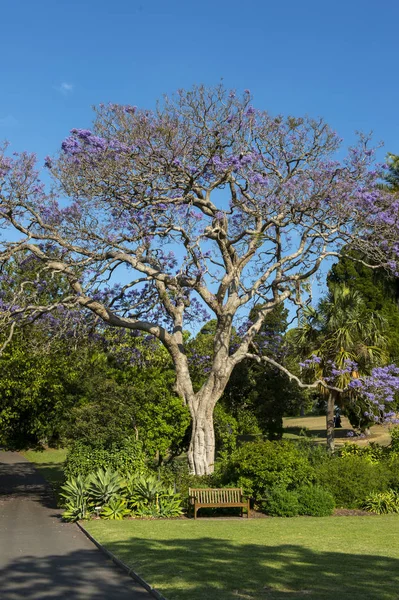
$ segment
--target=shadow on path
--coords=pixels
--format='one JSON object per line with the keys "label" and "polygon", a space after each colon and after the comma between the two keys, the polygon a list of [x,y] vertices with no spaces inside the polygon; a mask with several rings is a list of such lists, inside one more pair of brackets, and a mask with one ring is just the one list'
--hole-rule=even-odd
{"label": "shadow on path", "polygon": [[75,524],[62,523],[50,487],[29,462],[16,453],[0,451],[0,600],[45,600],[49,599],[72,600],[150,600],[151,596],[140,586],[136,584],[123,571],[119,571],[86,537]]}
{"label": "shadow on path", "polygon": [[106,561],[95,547],[93,550],[79,550],[60,555],[51,555],[42,557],[26,556],[12,560],[0,570],[1,589],[0,594],[1,600],[19,600],[23,598],[30,600],[62,599],[69,600],[124,600],[136,598],[152,598],[143,591],[143,595],[134,596],[128,586],[124,587],[118,579],[126,581],[126,574],[109,563],[103,565],[116,573],[117,577],[93,578],[99,566]]}

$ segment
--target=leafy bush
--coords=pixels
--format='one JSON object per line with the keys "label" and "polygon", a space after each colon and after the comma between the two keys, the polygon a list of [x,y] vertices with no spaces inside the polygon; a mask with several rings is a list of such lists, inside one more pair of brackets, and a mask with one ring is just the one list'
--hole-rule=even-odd
{"label": "leafy bush", "polygon": [[390,447],[392,451],[399,454],[399,426],[396,426],[391,428],[390,432],[391,438],[391,443]]}
{"label": "leafy bush", "polygon": [[335,507],[335,501],[333,495],[329,492],[318,486],[301,486],[296,491],[299,503],[299,515],[318,516],[322,517],[331,515]]}
{"label": "leafy bush", "polygon": [[97,448],[87,445],[81,442],[75,442],[72,446],[68,453],[65,464],[64,471],[66,477],[81,475],[86,476],[100,468],[119,472],[122,477],[126,477],[133,473],[144,473],[146,470],[144,453],[140,442],[132,438],[128,438],[112,446],[109,449]]}
{"label": "leafy bush", "polygon": [[399,492],[399,454],[392,453],[388,459],[385,463],[388,475],[388,487],[395,490]]}
{"label": "leafy bush", "polygon": [[176,459],[161,467],[158,471],[159,477],[165,487],[172,488],[179,494],[182,499],[183,504],[185,508],[189,508],[188,495],[189,488],[207,488],[220,487],[220,479],[225,467],[225,461],[215,463],[215,473],[211,475],[198,476],[190,473],[188,467],[187,460]]}
{"label": "leafy bush", "polygon": [[391,489],[384,492],[376,492],[369,495],[364,502],[362,506],[364,509],[378,514],[399,513],[399,493]]}
{"label": "leafy bush", "polygon": [[361,456],[352,455],[341,458],[337,456],[332,457],[327,461],[315,467],[317,476],[318,483],[325,489],[331,492],[335,499],[336,505],[340,507],[355,508],[359,507],[371,493],[386,490],[388,485],[389,477],[389,473],[384,462],[375,464]]}
{"label": "leafy bush", "polygon": [[221,479],[223,484],[231,484],[243,488],[245,494],[257,500],[264,498],[269,490],[277,487],[291,490],[303,484],[311,484],[315,478],[315,472],[307,458],[293,442],[285,441],[265,441],[263,442],[253,442],[245,443],[233,453],[227,465],[226,470]]}
{"label": "leafy bush", "polygon": [[300,507],[297,493],[294,491],[290,491],[282,487],[276,487],[267,493],[265,499],[260,504],[262,511],[272,516],[285,517],[298,516]]}
{"label": "leafy bush", "polygon": [[345,443],[343,447],[339,452],[339,455],[343,458],[350,456],[359,456],[365,459],[366,461],[374,464],[380,462],[384,457],[386,453],[384,448],[380,445],[374,442],[370,442],[367,446],[360,446],[354,443]]}

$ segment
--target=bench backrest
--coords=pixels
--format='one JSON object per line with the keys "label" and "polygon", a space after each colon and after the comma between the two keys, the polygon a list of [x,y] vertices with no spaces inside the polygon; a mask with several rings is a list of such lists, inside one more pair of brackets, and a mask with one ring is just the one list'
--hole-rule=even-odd
{"label": "bench backrest", "polygon": [[207,488],[196,488],[198,489],[189,488],[189,496],[196,499],[199,503],[210,504],[221,503],[219,504],[238,503],[242,502],[242,488],[219,488],[215,489]]}

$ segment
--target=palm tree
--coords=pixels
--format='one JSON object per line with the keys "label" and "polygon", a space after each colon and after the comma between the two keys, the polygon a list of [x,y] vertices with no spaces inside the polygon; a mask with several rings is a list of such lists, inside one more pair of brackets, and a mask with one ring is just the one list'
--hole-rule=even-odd
{"label": "palm tree", "polygon": [[[387,358],[386,350],[387,340],[384,335],[385,321],[378,313],[372,312],[367,308],[360,293],[342,285],[331,285],[327,297],[319,302],[317,309],[310,307],[305,310],[294,335],[295,341],[303,356],[309,357],[313,355],[319,358],[320,362],[314,364],[313,371],[317,378],[325,381],[332,377],[332,364],[340,370],[350,363],[357,363],[357,371],[345,372],[334,377],[334,386],[344,390],[352,377],[368,374],[373,366],[384,363]],[[343,402],[343,394],[335,390],[328,390],[327,395],[326,426],[327,432],[327,446],[330,452],[334,452],[334,413],[335,405]]]}

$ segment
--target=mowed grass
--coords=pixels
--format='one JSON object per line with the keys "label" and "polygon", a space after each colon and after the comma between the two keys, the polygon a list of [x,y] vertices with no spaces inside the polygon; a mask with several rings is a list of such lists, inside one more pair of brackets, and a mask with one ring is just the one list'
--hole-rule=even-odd
{"label": "mowed grass", "polygon": [[264,519],[214,519],[155,521],[138,520],[122,521],[91,521],[85,524],[90,533],[170,600],[274,600],[310,598],[317,600],[399,600],[399,515],[381,516],[312,518],[302,517],[287,519],[270,518]]}
{"label": "mowed grass", "polygon": [[35,465],[36,468],[45,479],[52,485],[55,490],[57,490],[63,481],[63,465],[66,459],[67,449],[46,449],[42,450],[26,450],[21,452],[22,455]]}
{"label": "mowed grass", "polygon": [[[286,439],[298,439],[302,430],[316,443],[326,443],[326,420],[325,416],[306,416],[304,417],[287,417],[283,419],[284,432],[283,437]],[[360,445],[366,445],[370,442],[376,442],[382,445],[388,445],[391,440],[388,426],[380,425],[376,425],[371,428],[371,434],[368,438],[351,437],[347,434],[354,431],[346,417],[342,417],[342,428],[335,429],[335,440],[336,446],[341,446],[346,442],[354,442]]]}

